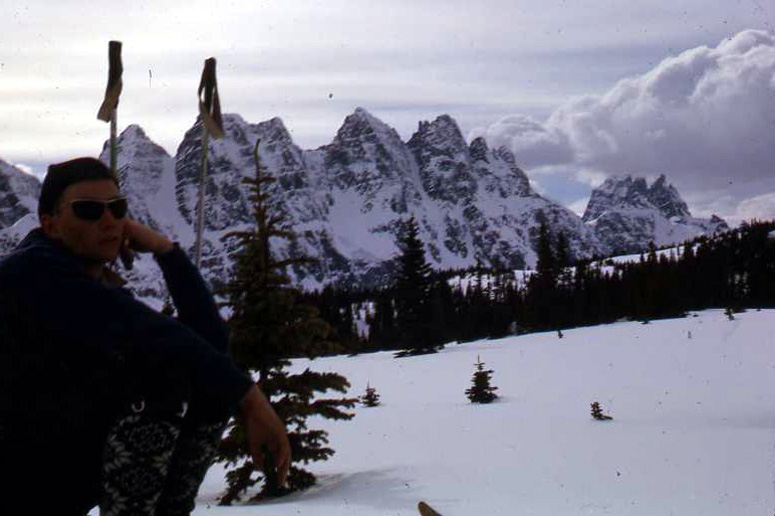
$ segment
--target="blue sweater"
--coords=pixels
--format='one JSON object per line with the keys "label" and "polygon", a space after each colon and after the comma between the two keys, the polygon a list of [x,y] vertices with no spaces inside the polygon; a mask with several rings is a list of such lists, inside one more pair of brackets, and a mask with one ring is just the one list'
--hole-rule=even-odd
{"label": "blue sweater", "polygon": [[[20,378],[24,391],[39,385],[31,379],[40,374],[40,388],[55,377],[64,391],[84,390],[83,397],[93,404],[105,400],[122,401],[125,385],[117,384],[132,378],[136,366],[139,375],[148,370],[143,364],[153,364],[153,371],[181,371],[189,389],[192,415],[203,420],[223,420],[231,414],[253,382],[228,357],[228,327],[219,314],[212,295],[197,269],[177,245],[172,251],[156,257],[179,315],[178,320],[159,313],[135,299],[129,291],[121,287],[106,285],[87,276],[80,261],[62,245],[50,239],[38,228],[29,233],[13,253],[0,261],[0,291],[26,323],[26,329],[16,330],[16,351],[4,353],[13,362],[17,358],[19,367],[6,363],[17,372],[12,377]],[[4,386],[12,392],[5,392],[2,397],[18,395],[18,403],[28,395],[12,384]],[[72,410],[75,417],[79,407],[30,407],[42,411]],[[25,336],[39,334],[42,330],[45,338],[25,343]],[[37,403],[46,405],[44,393],[39,393]],[[163,381],[150,384],[164,385]]]}

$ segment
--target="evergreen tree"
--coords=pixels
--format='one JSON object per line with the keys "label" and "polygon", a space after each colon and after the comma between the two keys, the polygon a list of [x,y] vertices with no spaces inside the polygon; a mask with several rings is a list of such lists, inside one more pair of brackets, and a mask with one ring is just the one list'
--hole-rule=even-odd
{"label": "evergreen tree", "polygon": [[[290,374],[285,368],[290,364],[289,357],[313,357],[334,350],[328,339],[332,328],[319,317],[316,309],[297,302],[300,293],[292,284],[286,268],[305,260],[301,258],[276,259],[270,249],[270,239],[290,239],[294,236],[290,230],[281,228],[282,218],[270,209],[268,187],[275,179],[263,171],[258,158],[259,141],[254,149],[256,177],[243,179],[250,189],[254,225],[251,229],[230,233],[229,237],[237,238],[239,244],[230,281],[222,292],[227,298],[226,304],[230,309],[231,351],[237,363],[245,370],[257,375],[261,388],[288,429],[294,463],[291,467],[287,489],[281,489],[274,474],[266,474],[263,489],[254,499],[282,494],[311,486],[315,480],[313,475],[296,464],[328,459],[335,451],[327,447],[327,432],[320,430],[310,430],[305,423],[308,417],[317,415],[330,419],[349,419],[354,416],[342,409],[354,407],[355,399],[320,399],[316,397],[330,390],[344,393],[350,385],[344,377],[335,373],[319,373],[308,370],[298,374]],[[229,469],[226,475],[228,487],[220,500],[224,506],[239,499],[246,489],[258,483],[262,477],[255,472],[245,440],[241,421],[233,420],[219,450],[219,460],[226,462]]]}
{"label": "evergreen tree", "polygon": [[592,402],[591,405],[591,414],[594,419],[601,421],[611,420],[613,419],[610,415],[603,414],[602,410],[598,402]]}
{"label": "evergreen tree", "polygon": [[367,322],[369,323],[370,333],[371,349],[398,349],[398,330],[396,324],[396,319],[394,302],[392,290],[382,290],[375,293],[374,312]]}
{"label": "evergreen tree", "polygon": [[527,324],[533,329],[545,329],[553,327],[555,322],[555,304],[557,296],[557,283],[558,269],[548,224],[542,219],[538,231],[537,258],[536,273],[530,277],[528,288],[528,303],[529,313],[527,317]]}
{"label": "evergreen tree", "polygon": [[412,216],[407,223],[399,245],[402,251],[399,260],[399,268],[394,288],[396,304],[396,321],[401,342],[401,347],[405,350],[402,354],[419,354],[433,352],[439,343],[439,336],[433,334],[433,316],[432,295],[433,277],[432,270],[425,257],[424,243],[419,237],[419,226]]}
{"label": "evergreen tree", "polygon": [[571,260],[568,239],[564,231],[560,231],[557,236],[556,251],[555,253],[556,257],[556,267],[559,273],[561,273],[563,268],[571,266]]}
{"label": "evergreen tree", "polygon": [[543,287],[551,289],[555,286],[559,267],[557,259],[554,252],[549,228],[546,222],[542,221],[539,227],[536,272]]}
{"label": "evergreen tree", "polygon": [[368,382],[365,394],[361,397],[361,401],[365,406],[370,407],[375,407],[380,404],[379,400],[380,396],[377,393],[375,388],[371,387]]}
{"label": "evergreen tree", "polygon": [[499,397],[493,392],[499,388],[493,387],[490,383],[493,370],[488,370],[484,369],[484,364],[478,356],[477,358],[476,369],[472,378],[472,387],[465,391],[468,398],[472,403],[481,403],[483,404],[490,403]]}

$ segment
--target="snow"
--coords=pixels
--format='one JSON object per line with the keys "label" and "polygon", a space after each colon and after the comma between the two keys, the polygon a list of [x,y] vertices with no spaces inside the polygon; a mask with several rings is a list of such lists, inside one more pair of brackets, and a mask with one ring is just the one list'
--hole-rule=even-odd
{"label": "snow", "polygon": [[[424,499],[445,516],[503,515],[562,516],[597,515],[636,516],[738,516],[771,514],[775,508],[775,409],[775,391],[771,386],[775,368],[775,310],[749,311],[729,320],[721,310],[707,310],[686,318],[639,323],[627,322],[564,331],[563,339],[550,332],[459,345],[450,344],[438,354],[395,360],[390,352],[296,361],[293,368],[340,372],[352,382],[351,397],[363,395],[368,381],[382,398],[377,408],[358,407],[352,422],[313,421],[312,427],[328,429],[335,454],[329,461],[308,466],[319,477],[319,484],[307,491],[268,503],[218,508],[216,498],[223,488],[222,466],[211,467],[200,494],[195,515],[244,516],[256,514],[334,516],[417,515],[416,502]],[[492,381],[502,399],[490,405],[470,405],[463,392],[469,387],[478,355],[494,373]],[[614,421],[598,422],[590,418],[590,405],[595,400]]]}
{"label": "snow", "polygon": [[375,232],[374,228],[385,223],[382,212],[371,211],[356,213],[353,207],[359,205],[358,201],[360,197],[356,191],[345,191],[338,192],[336,200],[329,208],[329,218],[331,225],[335,230],[333,238],[337,248],[341,250],[345,256],[355,259],[363,260],[370,263],[377,263],[381,257],[394,255],[398,253],[393,234],[385,232]]}
{"label": "snow", "polygon": [[13,224],[6,234],[10,238],[16,241],[20,241],[32,230],[39,226],[39,221],[37,213],[28,213]]}

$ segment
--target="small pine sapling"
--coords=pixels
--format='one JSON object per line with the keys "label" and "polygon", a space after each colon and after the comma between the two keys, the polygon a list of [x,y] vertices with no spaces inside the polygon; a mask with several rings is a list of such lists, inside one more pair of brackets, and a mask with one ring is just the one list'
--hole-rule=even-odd
{"label": "small pine sapling", "polygon": [[562,339],[564,335],[561,330],[558,329],[557,332],[558,338]]}
{"label": "small pine sapling", "polygon": [[361,403],[368,407],[375,407],[380,404],[379,400],[380,396],[377,393],[375,388],[371,387],[368,382],[365,394],[361,398]]}
{"label": "small pine sapling", "polygon": [[472,387],[465,391],[468,398],[472,403],[490,403],[499,397],[493,392],[499,388],[490,385],[491,376],[494,370],[484,370],[484,364],[479,357],[477,357],[476,370],[473,375],[472,380]]}
{"label": "small pine sapling", "polygon": [[602,413],[602,410],[598,402],[592,402],[591,405],[591,414],[594,419],[601,421],[611,420],[614,419],[610,416]]}

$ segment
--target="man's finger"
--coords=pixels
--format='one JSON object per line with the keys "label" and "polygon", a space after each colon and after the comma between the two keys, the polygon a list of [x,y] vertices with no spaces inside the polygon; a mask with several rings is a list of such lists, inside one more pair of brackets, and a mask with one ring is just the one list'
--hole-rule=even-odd
{"label": "man's finger", "polygon": [[290,451],[282,447],[277,455],[277,463],[276,467],[277,469],[278,483],[282,486],[286,484],[288,474],[290,466],[291,458]]}

